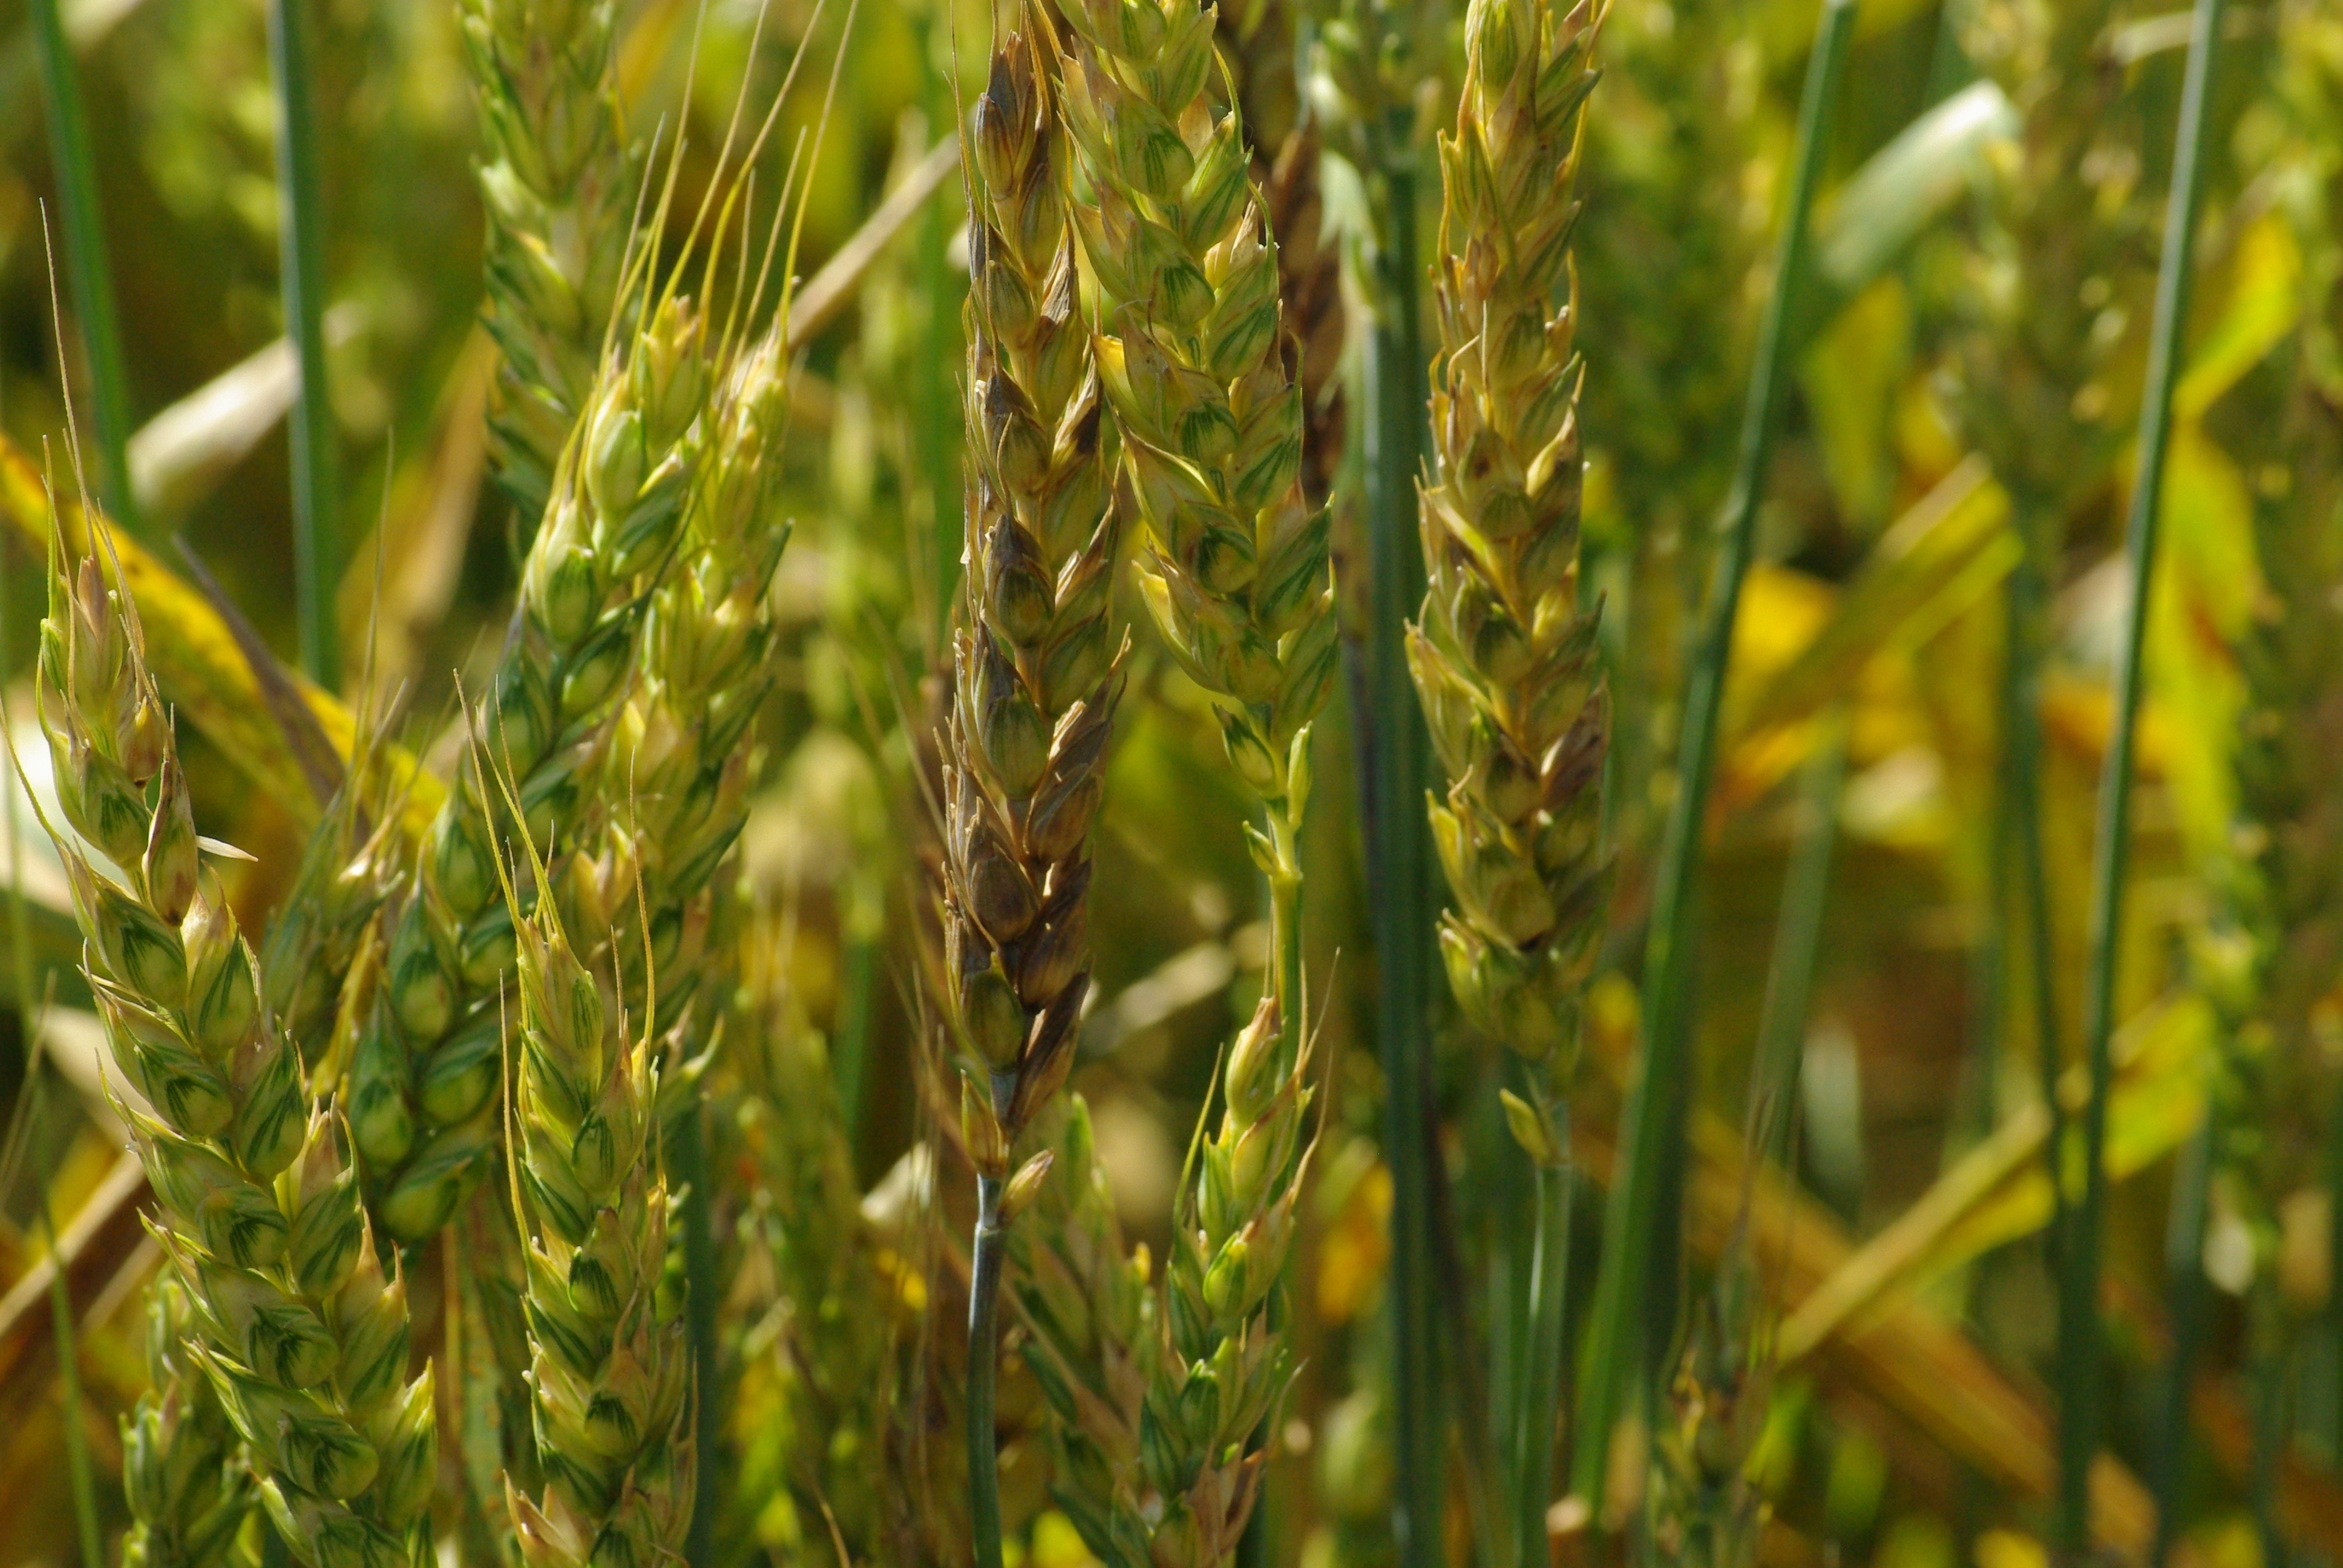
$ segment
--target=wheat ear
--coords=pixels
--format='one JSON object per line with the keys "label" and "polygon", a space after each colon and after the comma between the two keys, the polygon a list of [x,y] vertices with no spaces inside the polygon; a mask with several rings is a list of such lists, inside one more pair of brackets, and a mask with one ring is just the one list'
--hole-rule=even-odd
{"label": "wheat ear", "polygon": [[[669,294],[649,308],[647,325],[604,367],[557,472],[553,502],[524,568],[519,607],[475,731],[477,745],[515,777],[518,819],[534,841],[554,848],[568,838],[596,780],[615,712],[632,675],[648,592],[669,562],[699,467],[711,378],[699,315],[689,300]],[[458,778],[427,837],[412,886],[391,924],[382,995],[357,1049],[350,1108],[351,1128],[369,1167],[376,1213],[402,1241],[435,1232],[486,1173],[496,1148],[503,1030],[493,988],[516,954],[516,922],[498,894],[491,832],[502,807],[483,799],[474,778]]]}
{"label": "wheat ear", "polygon": [[1422,530],[1429,584],[1420,623],[1409,635],[1410,664],[1450,787],[1431,810],[1435,839],[1457,907],[1444,919],[1440,939],[1453,986],[1468,1018],[1543,1070],[1533,1083],[1560,1090],[1575,1057],[1577,1008],[1601,933],[1610,864],[1601,846],[1601,777],[1608,737],[1608,705],[1595,644],[1598,610],[1579,604],[1579,542],[1582,470],[1575,301],[1569,265],[1580,107],[1594,83],[1587,8],[1557,18],[1544,0],[1477,0],[1468,14],[1468,65],[1455,134],[1441,140],[1444,197],[1438,290],[1441,347],[1433,397],[1433,477],[1423,495]]}
{"label": "wheat ear", "polygon": [[1145,1250],[1128,1251],[1098,1157],[1087,1104],[1072,1094],[1051,1141],[1055,1178],[1041,1190],[1014,1241],[1017,1315],[1026,1331],[1025,1360],[1049,1403],[1051,1418],[1045,1427],[1051,1452],[1054,1495],[1093,1553],[1109,1564],[1149,1562],[1151,1483],[1142,1462],[1142,1412],[1161,1358],[1158,1297]]}
{"label": "wheat ear", "polygon": [[[746,819],[752,723],[773,685],[779,649],[769,590],[789,532],[776,498],[781,433],[788,413],[788,349],[779,323],[742,357],[711,398],[708,453],[676,567],[654,590],[642,628],[636,683],[620,713],[579,840],[594,853],[577,857],[568,886],[571,924],[583,931],[613,930],[608,965],[630,990],[646,991],[647,967],[658,976],[659,1017],[647,1021],[660,1035],[689,1010],[715,1008],[725,967],[709,949],[712,879]],[[649,942],[637,926],[638,911],[649,921]]]}
{"label": "wheat ear", "polygon": [[991,1395],[998,1352],[995,1319],[1004,1230],[1048,1167],[1045,1154],[1012,1184],[1009,1160],[1020,1134],[1064,1081],[1089,982],[1087,837],[1102,792],[1106,744],[1121,684],[1121,648],[1110,623],[1117,535],[1111,493],[1112,439],[1083,322],[1069,206],[1069,154],[1047,60],[1047,22],[1037,6],[998,14],[989,75],[966,135],[971,218],[966,397],[965,618],[954,643],[955,699],[946,725],[944,912],[948,986],[963,1053],[962,1133],[980,1182],[970,1307],[968,1431],[972,1525],[980,1568],[994,1568],[1001,1553]]}
{"label": "wheat ear", "polygon": [[588,399],[619,293],[638,171],[626,146],[617,100],[614,0],[465,0],[461,22],[478,100],[485,154],[478,176],[487,216],[485,323],[503,352],[489,432],[497,480],[514,501],[524,529],[534,530],[547,509],[560,454]]}
{"label": "wheat ear", "polygon": [[[90,558],[69,572],[54,543],[48,611],[41,629],[37,699],[63,809],[78,839],[55,830],[89,953],[85,963],[116,1068],[153,1109],[122,1108],[162,1211],[155,1231],[186,1290],[200,1332],[186,1345],[244,1441],[266,1504],[293,1552],[318,1568],[430,1561],[428,1512],[437,1444],[429,1371],[407,1383],[407,1318],[403,1281],[381,1270],[335,1112],[308,1089],[296,1043],[262,1008],[258,969],[216,880],[206,881],[171,725],[155,691],[135,613]],[[119,874],[92,865],[85,842]]]}
{"label": "wheat ear", "polygon": [[658,1056],[648,1029],[628,1036],[626,1017],[573,950],[533,845],[526,844],[536,897],[526,904],[508,879],[502,889],[517,937],[520,1058],[513,1113],[514,1205],[525,1230],[530,1392],[543,1494],[528,1498],[508,1479],[508,1502],[524,1562],[536,1568],[659,1564],[679,1557],[689,1524],[696,1472],[689,1417],[693,1370],[679,1292],[663,1289],[671,1206],[656,1112]]}
{"label": "wheat ear", "polygon": [[1068,124],[1094,199],[1075,209],[1085,263],[1095,280],[1101,322],[1093,351],[1122,437],[1123,467],[1150,538],[1140,580],[1153,618],[1182,667],[1212,695],[1234,771],[1264,807],[1265,827],[1249,837],[1272,893],[1272,992],[1282,1009],[1284,1060],[1298,1058],[1301,873],[1298,839],[1311,781],[1309,728],[1330,691],[1338,658],[1325,512],[1309,508],[1301,487],[1304,417],[1282,338],[1277,246],[1262,218],[1239,115],[1207,91],[1215,60],[1212,16],[1192,0],[1086,0],[1068,12],[1074,43],[1061,61]]}

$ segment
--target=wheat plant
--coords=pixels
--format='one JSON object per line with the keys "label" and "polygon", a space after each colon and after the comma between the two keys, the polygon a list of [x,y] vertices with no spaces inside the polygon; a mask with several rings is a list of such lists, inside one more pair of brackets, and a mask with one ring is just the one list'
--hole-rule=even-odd
{"label": "wheat plant", "polygon": [[[667,0],[186,0],[146,5],[34,5],[50,147],[0,180],[0,256],[28,257],[55,193],[59,271],[0,266],[0,530],[47,569],[15,744],[57,844],[16,866],[0,1092],[18,1111],[0,1191],[0,1561],[162,1564],[1441,1568],[1621,1562],[2015,1565],[2076,1555],[2242,1567],[2342,1558],[2335,846],[2338,37],[2329,5],[2195,10],[1991,0],[1763,14],[1715,0],[999,0],[980,42],[941,0],[784,7]],[[75,409],[95,414],[100,497],[52,498],[39,443],[68,463]],[[2043,1046],[2041,1083],[1982,1070],[2006,1039]],[[830,89],[799,102],[798,64],[830,49]]]}
{"label": "wheat plant", "polygon": [[549,5],[517,0],[466,0],[462,19],[485,144],[478,181],[489,223],[487,243],[488,327],[501,351],[498,407],[490,424],[498,484],[512,499],[524,538],[533,535],[551,497],[559,456],[593,391],[607,340],[632,322],[616,317],[637,189],[636,166],[617,107],[616,9],[609,0],[582,0]]}
{"label": "wheat plant", "polygon": [[1585,103],[1595,83],[1592,5],[1558,15],[1550,5],[1480,0],[1467,15],[1467,67],[1454,135],[1443,138],[1433,477],[1423,493],[1421,523],[1429,588],[1408,659],[1450,787],[1430,808],[1434,839],[1457,909],[1443,919],[1440,940],[1452,987],[1467,1018],[1523,1061],[1523,1093],[1503,1091],[1508,1123],[1537,1168],[1536,1229],[1523,1329],[1520,1431],[1500,1435],[1512,1471],[1514,1561],[1526,1564],[1544,1557],[1558,1400],[1570,1202],[1569,1120],[1583,990],[1593,971],[1610,893],[1601,791],[1611,717],[1596,643],[1598,609],[1581,604],[1579,544],[1583,467],[1576,303],[1569,246],[1581,212],[1573,190]]}
{"label": "wheat plant", "polygon": [[169,718],[147,669],[137,614],[92,556],[69,571],[60,553],[52,562],[48,615],[42,625],[38,705],[70,836],[55,828],[115,1064],[150,1109],[122,1108],[165,1215],[155,1230],[201,1331],[186,1345],[236,1431],[268,1513],[291,1550],[317,1567],[430,1561],[428,1513],[437,1442],[430,1371],[407,1381],[407,1313],[404,1280],[378,1256],[337,1111],[308,1085],[296,1042],[260,1004],[266,986],[215,873],[207,876]]}
{"label": "wheat plant", "polygon": [[[701,417],[712,387],[700,314],[689,299],[664,292],[645,307],[643,329],[597,376],[589,412],[565,448],[553,506],[527,561],[513,633],[476,717],[477,744],[516,777],[516,820],[548,847],[568,842],[635,663],[648,594],[675,546],[704,447]],[[390,1234],[410,1242],[433,1234],[487,1174],[496,1149],[503,1028],[495,989],[518,950],[512,916],[496,898],[494,803],[459,778],[420,849],[411,888],[391,921],[381,997],[353,1063],[350,1125],[368,1167],[373,1207]]]}
{"label": "wheat plant", "polygon": [[1111,615],[1117,529],[1109,493],[1114,443],[1078,300],[1067,145],[1045,16],[1023,5],[998,15],[989,76],[966,135],[971,213],[965,427],[971,461],[965,506],[965,622],[954,640],[953,706],[946,726],[944,931],[953,1012],[967,1052],[960,1121],[980,1188],[970,1302],[968,1431],[972,1517],[980,1564],[998,1563],[1000,1523],[993,1483],[993,1383],[1001,1231],[1049,1168],[1040,1154],[1011,1181],[1011,1161],[1019,1136],[1064,1082],[1089,983],[1087,837],[1102,793],[1106,742],[1121,685],[1121,653]]}

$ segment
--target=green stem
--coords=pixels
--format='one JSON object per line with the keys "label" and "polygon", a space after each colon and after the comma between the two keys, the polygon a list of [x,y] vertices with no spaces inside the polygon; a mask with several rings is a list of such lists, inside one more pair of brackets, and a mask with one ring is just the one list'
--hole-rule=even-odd
{"label": "green stem", "polygon": [[840,985],[830,1062],[839,1104],[839,1113],[848,1148],[859,1157],[864,1092],[878,971],[878,942],[871,934],[850,928],[842,953]]}
{"label": "green stem", "polygon": [[1741,589],[1754,549],[1756,515],[1765,487],[1788,366],[1784,349],[1791,310],[1805,267],[1809,220],[1854,20],[1854,0],[1825,0],[1804,89],[1794,157],[1793,177],[1770,298],[1762,317],[1734,486],[1721,521],[1723,538],[1700,644],[1688,678],[1679,748],[1679,781],[1668,817],[1657,873],[1643,980],[1644,1047],[1623,1114],[1618,1178],[1609,1192],[1596,1295],[1583,1361],[1583,1397],[1575,1444],[1577,1490],[1599,1506],[1611,1430],[1631,1380],[1644,1377],[1644,1358],[1627,1352],[1647,1271],[1646,1240],[1657,1221],[1655,1190],[1681,1145],[1681,1106],[1692,1022],[1694,887],[1715,757],[1725,676]]}
{"label": "green stem", "polygon": [[2187,1425],[2189,1390],[2204,1327],[2206,1298],[2202,1251],[2209,1195],[2214,1114],[2209,1111],[2184,1148],[2175,1176],[2167,1231],[2166,1258],[2167,1309],[2172,1327],[2172,1347],[2161,1392],[2162,1420],[2152,1455],[2151,1489],[2159,1504],[2152,1560],[2153,1568],[2165,1568],[2177,1538],[2180,1515],[2177,1507],[2189,1449]]}
{"label": "green stem", "polygon": [[2066,1116],[2057,1087],[2064,1063],[2055,983],[2056,951],[2043,832],[2042,749],[2039,687],[2046,613],[2048,532],[2037,528],[2013,571],[2007,588],[2004,702],[2006,813],[2010,848],[2016,854],[2015,899],[2023,900],[2022,911],[2005,902],[2001,917],[2009,923],[2002,945],[2003,961],[2022,950],[2030,952],[2028,980],[2036,1037],[2037,1070],[2048,1126],[2045,1144],[2054,1202],[2046,1236],[2054,1265],[2063,1252],[2071,1207],[2064,1165]]}
{"label": "green stem", "polygon": [[[1299,1057],[1308,1023],[1303,1015],[1300,908],[1302,883],[1298,859],[1299,821],[1290,813],[1291,800],[1268,805],[1265,819],[1274,869],[1266,877],[1270,897],[1272,967],[1269,982],[1279,1007],[1279,1047],[1281,1065],[1289,1070]],[[1236,1556],[1237,1568],[1263,1568],[1269,1563],[1272,1497],[1264,1481],[1241,1537]],[[1282,1293],[1273,1293],[1269,1307],[1271,1332],[1285,1329]],[[1270,1434],[1266,1417],[1254,1431],[1250,1445],[1256,1452],[1266,1445]]]}
{"label": "green stem", "polygon": [[1825,728],[1808,765],[1801,793],[1802,817],[1783,896],[1763,1005],[1748,1105],[1749,1139],[1753,1155],[1787,1171],[1797,1081],[1817,963],[1848,752],[1849,717],[1842,708],[1823,721]]}
{"label": "green stem", "polygon": [[2098,1444],[2101,1352],[2097,1302],[2107,1180],[2103,1162],[2112,1070],[2111,1048],[2147,619],[2154,568],[2164,467],[2193,271],[2192,244],[2200,194],[2207,89],[2217,50],[2223,0],[2197,0],[2176,143],[2176,155],[2149,342],[2138,460],[2127,531],[2131,578],[2117,681],[2115,727],[2101,779],[2084,1016],[2091,1088],[2084,1113],[2084,1192],[2071,1228],[2062,1270],[2058,1356],[2063,1375],[2060,1430],[2060,1540],[2077,1559],[2089,1549],[2088,1473]]}
{"label": "green stem", "polygon": [[1403,151],[1383,160],[1373,271],[1375,315],[1363,357],[1363,465],[1370,587],[1366,665],[1372,711],[1356,717],[1369,732],[1370,767],[1366,795],[1368,874],[1378,975],[1378,1049],[1386,1084],[1384,1151],[1393,1180],[1391,1299],[1394,1321],[1394,1538],[1399,1568],[1438,1568],[1445,1487],[1445,1449],[1434,1311],[1436,1271],[1432,1228],[1433,1094],[1430,1032],[1433,940],[1439,908],[1424,799],[1429,745],[1404,659],[1403,628],[1425,591],[1415,507],[1427,399],[1416,275],[1415,176]]}
{"label": "green stem", "polygon": [[96,435],[99,495],[110,515],[136,533],[139,531],[138,512],[130,477],[127,446],[132,427],[126,367],[94,158],[77,70],[59,15],[59,0],[30,0],[31,24],[43,88],[52,162],[57,189],[66,269],[91,385],[90,411]]}
{"label": "green stem", "polygon": [[1546,1520],[1553,1487],[1554,1442],[1561,1402],[1560,1382],[1570,1245],[1574,1174],[1568,1157],[1569,1120],[1566,1101],[1543,1108],[1560,1155],[1556,1161],[1537,1166],[1535,1193],[1535,1238],[1523,1322],[1523,1369],[1513,1480],[1516,1488],[1514,1559],[1517,1568],[1544,1568],[1550,1557]]}
{"label": "green stem", "polygon": [[2289,1556],[2278,1516],[2278,1479],[2291,1429],[2287,1325],[2275,1282],[2259,1271],[2247,1297],[2247,1382],[2252,1406],[2252,1432],[2247,1489],[2264,1568],[2285,1568]]}
{"label": "green stem", "polygon": [[308,40],[307,0],[268,0],[268,39],[276,96],[277,171],[279,189],[281,296],[286,331],[295,348],[299,384],[288,419],[297,621],[303,672],[329,690],[339,689],[339,661],[336,605],[341,567],[335,434],[327,388],[323,314],[326,286],[322,232],[322,193]]}
{"label": "green stem", "polygon": [[970,1476],[970,1513],[975,1568],[1003,1568],[1003,1549],[995,1424],[995,1401],[999,1352],[997,1308],[1006,1233],[999,1218],[1003,1179],[980,1175],[978,1181],[979,1211],[972,1240],[966,1406],[966,1442]]}

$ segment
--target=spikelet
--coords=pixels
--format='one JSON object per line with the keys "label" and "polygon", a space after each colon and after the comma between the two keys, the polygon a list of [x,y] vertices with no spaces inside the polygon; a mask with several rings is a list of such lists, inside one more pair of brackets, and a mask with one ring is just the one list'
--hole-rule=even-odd
{"label": "spikelet", "polygon": [[658,1066],[649,1033],[629,1031],[623,1013],[573,950],[531,847],[530,869],[539,895],[526,909],[508,880],[503,886],[517,940],[519,1019],[513,1161],[516,1205],[525,1229],[529,1381],[542,1493],[528,1497],[508,1477],[506,1496],[522,1561],[532,1568],[648,1568],[680,1555],[693,1505],[695,1462],[689,1417],[693,1370],[679,1292],[663,1292],[671,1209],[656,1110]]}
{"label": "spikelet", "polygon": [[1067,10],[1074,39],[1062,65],[1068,126],[1097,201],[1076,209],[1085,263],[1096,281],[1101,327],[1095,347],[1101,380],[1121,431],[1123,464],[1150,537],[1140,580],[1152,617],[1184,670],[1216,698],[1230,758],[1246,786],[1291,828],[1307,789],[1307,730],[1332,687],[1337,658],[1325,512],[1310,509],[1300,486],[1304,416],[1282,349],[1277,247],[1263,221],[1238,112],[1216,106],[1207,89],[1214,61],[1212,15],[1192,0],[1085,0]]}
{"label": "spikelet", "polygon": [[[527,560],[515,622],[477,721],[476,740],[486,755],[517,779],[518,818],[534,841],[563,852],[596,780],[615,714],[634,668],[649,589],[668,566],[699,471],[711,379],[699,315],[689,299],[665,295],[648,311],[648,325],[598,376],[587,418],[564,452],[549,513]],[[475,777],[458,777],[426,838],[410,890],[390,920],[381,996],[357,1049],[348,1112],[353,1133],[368,1166],[371,1204],[387,1231],[408,1242],[435,1232],[486,1173],[496,1148],[503,1026],[495,1000],[497,980],[514,960],[515,922],[498,896],[492,841],[502,809],[483,799]]]}
{"label": "spikelet", "polygon": [[246,1560],[240,1537],[255,1502],[250,1474],[237,1448],[237,1439],[206,1374],[183,1344],[192,1329],[193,1316],[184,1287],[167,1275],[155,1281],[148,1292],[147,1362],[152,1387],[122,1422],[124,1488],[134,1523],[121,1547],[124,1568],[229,1568]]}
{"label": "spikelet", "polygon": [[206,879],[170,723],[155,692],[136,615],[90,558],[70,570],[53,544],[48,615],[41,628],[37,703],[71,839],[53,828],[87,948],[86,968],[116,1067],[154,1110],[120,1105],[161,1210],[151,1228],[185,1290],[197,1332],[185,1342],[244,1442],[264,1503],[295,1554],[319,1568],[430,1562],[428,1512],[437,1444],[430,1371],[407,1382],[407,1317],[403,1281],[383,1272],[344,1147],[339,1115],[309,1091],[296,1043],[260,1004],[266,987],[215,878]]}
{"label": "spikelet", "polygon": [[587,403],[618,294],[638,172],[625,143],[616,99],[614,0],[465,0],[462,21],[486,148],[478,176],[487,216],[485,323],[503,352],[490,429],[496,478],[515,504],[525,537],[536,529],[550,498],[558,457]]}
{"label": "spikelet", "polygon": [[379,943],[377,915],[404,872],[395,810],[387,809],[368,771],[369,759],[363,751],[307,844],[299,868],[270,924],[260,956],[268,988],[262,1002],[299,1046],[305,1066],[318,1071],[334,1038],[337,1022],[347,1015],[366,1016],[352,1007],[354,988],[371,993],[372,974]]}
{"label": "spikelet", "polygon": [[[1433,392],[1433,480],[1422,494],[1421,527],[1429,582],[1421,621],[1408,635],[1409,662],[1450,788],[1431,808],[1434,838],[1457,907],[1443,917],[1439,939],[1453,990],[1469,1019],[1546,1072],[1543,1082],[1564,1088],[1575,1057],[1578,1002],[1597,950],[1610,869],[1601,841],[1601,784],[1610,715],[1595,644],[1598,610],[1579,606],[1579,532],[1582,477],[1575,295],[1569,259],[1581,107],[1594,81],[1589,6],[1558,16],[1541,0],[1475,0],[1467,17],[1468,65],[1454,135],[1441,141],[1444,196],[1438,284],[1441,347]],[[1551,1161],[1553,1139],[1531,1136],[1532,1154]]]}
{"label": "spikelet", "polygon": [[1112,444],[1086,331],[1077,314],[1077,274],[1068,206],[1068,148],[1038,38],[1046,23],[1031,9],[998,19],[990,75],[968,131],[973,169],[965,422],[970,452],[964,625],[955,639],[955,691],[946,739],[945,939],[954,1013],[972,1060],[962,1120],[980,1176],[1002,1180],[1018,1134],[1063,1082],[1089,980],[1087,834],[1101,794],[1106,742],[1121,681],[1121,654],[1109,622],[1117,535],[1110,497]]}

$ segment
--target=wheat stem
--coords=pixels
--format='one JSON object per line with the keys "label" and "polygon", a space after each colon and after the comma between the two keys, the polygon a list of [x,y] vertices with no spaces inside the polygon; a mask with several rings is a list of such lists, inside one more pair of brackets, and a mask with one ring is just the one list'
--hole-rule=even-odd
{"label": "wheat stem", "polygon": [[970,1459],[970,1517],[976,1568],[1001,1568],[1003,1557],[995,1420],[995,1402],[999,1352],[998,1303],[1006,1231],[1001,1211],[1003,1180],[980,1172],[978,1179],[978,1212],[971,1241],[969,1332],[970,1356],[966,1397],[966,1439]]}
{"label": "wheat stem", "polygon": [[1435,1119],[1432,1040],[1433,940],[1438,900],[1431,836],[1415,805],[1428,784],[1428,742],[1417,709],[1405,699],[1407,617],[1422,602],[1425,568],[1417,543],[1417,477],[1423,440],[1423,360],[1418,297],[1415,173],[1402,156],[1378,158],[1380,224],[1371,261],[1378,294],[1363,361],[1364,517],[1368,548],[1369,623],[1364,664],[1372,713],[1361,716],[1368,758],[1366,824],[1378,992],[1377,1051],[1387,1084],[1383,1134],[1393,1181],[1392,1302],[1394,1327],[1393,1433],[1398,1468],[1394,1519],[1399,1561],[1408,1568],[1437,1564],[1445,1494],[1446,1418],[1442,1401],[1433,1208]]}
{"label": "wheat stem", "polygon": [[62,222],[66,268],[90,379],[90,412],[96,440],[98,487],[109,509],[136,532],[140,527],[126,453],[132,425],[126,373],[94,156],[76,64],[60,17],[60,0],[31,0],[28,7],[45,105],[51,160]]}
{"label": "wheat stem", "polygon": [[301,669],[328,691],[341,685],[337,601],[342,569],[337,440],[328,387],[323,319],[326,292],[320,144],[313,97],[314,69],[308,38],[310,0],[269,0],[267,30],[274,91],[280,236],[280,288],[287,335],[295,345],[298,388],[288,416],[297,618]]}
{"label": "wheat stem", "polygon": [[2131,573],[2115,695],[2115,724],[2101,778],[2084,1008],[2084,1037],[2091,1086],[2082,1121],[2085,1186],[2060,1263],[2060,1540],[2077,1556],[2090,1547],[2088,1472],[2098,1445],[2101,1346],[2098,1322],[2099,1257],[2107,1185],[2105,1157],[2117,960],[2125,894],[2144,649],[2158,531],[2164,469],[2194,267],[2195,225],[2199,205],[2209,81],[2218,49],[2223,0],[2197,0],[2176,138],[2175,159],[2150,335],[2137,467],[2127,525],[2126,552]]}
{"label": "wheat stem", "polygon": [[1566,1101],[1550,1106],[1543,1116],[1554,1144],[1552,1158],[1537,1161],[1535,1171],[1534,1238],[1522,1332],[1522,1377],[1508,1479],[1513,1489],[1513,1562],[1521,1568],[1537,1568],[1549,1558],[1548,1517],[1556,1431],[1561,1412],[1560,1385],[1575,1172],[1569,1157],[1569,1111]]}

